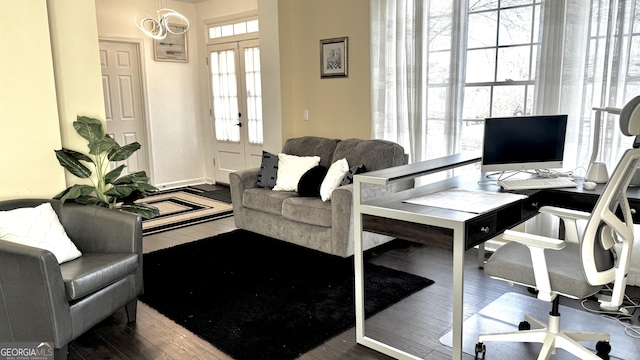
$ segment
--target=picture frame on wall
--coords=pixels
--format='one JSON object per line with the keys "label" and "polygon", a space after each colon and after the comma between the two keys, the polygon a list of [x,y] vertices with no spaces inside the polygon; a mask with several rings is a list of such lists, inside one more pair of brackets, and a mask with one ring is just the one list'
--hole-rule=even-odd
{"label": "picture frame on wall", "polygon": [[169,24],[168,28],[175,32],[184,32],[181,34],[175,34],[168,32],[166,38],[159,40],[154,38],[154,59],[157,61],[184,62],[188,62],[187,33],[185,32],[186,26],[177,24]]}
{"label": "picture frame on wall", "polygon": [[348,37],[338,37],[340,38],[335,38],[320,40],[321,79],[322,78],[348,77]]}

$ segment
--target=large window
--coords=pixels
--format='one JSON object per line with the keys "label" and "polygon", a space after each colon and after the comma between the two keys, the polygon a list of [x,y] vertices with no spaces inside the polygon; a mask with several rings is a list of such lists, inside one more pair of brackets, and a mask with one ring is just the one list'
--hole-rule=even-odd
{"label": "large window", "polygon": [[533,114],[534,82],[538,43],[538,27],[540,19],[540,0],[484,1],[471,1],[468,16],[468,30],[466,72],[463,109],[463,121],[461,147],[463,151],[480,149],[482,141],[482,130],[483,119],[487,117],[523,115]]}
{"label": "large window", "polygon": [[[399,142],[410,154],[412,163],[481,147],[484,117],[523,115],[569,114],[565,153],[565,168],[583,176],[593,151],[595,107],[621,107],[640,91],[640,0],[472,0],[465,2],[454,0],[371,0],[371,69],[373,137]],[[620,135],[617,115],[608,115],[603,121],[598,159],[614,166],[631,139]]]}

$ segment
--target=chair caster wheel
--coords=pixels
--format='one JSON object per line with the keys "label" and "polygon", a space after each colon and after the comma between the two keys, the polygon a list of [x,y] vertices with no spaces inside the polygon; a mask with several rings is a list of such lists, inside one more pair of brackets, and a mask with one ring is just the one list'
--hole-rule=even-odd
{"label": "chair caster wheel", "polygon": [[609,342],[605,341],[599,341],[596,345],[596,355],[600,357],[601,359],[608,360],[610,359],[609,354],[611,350],[611,346]]}
{"label": "chair caster wheel", "polygon": [[[486,349],[485,345],[481,342],[478,342],[475,347],[475,360],[484,360],[485,358]],[[481,352],[482,356],[481,358],[478,357]]]}
{"label": "chair caster wheel", "polygon": [[525,321],[523,321],[519,323],[518,328],[519,331],[527,330],[531,330],[531,326],[529,322]]}

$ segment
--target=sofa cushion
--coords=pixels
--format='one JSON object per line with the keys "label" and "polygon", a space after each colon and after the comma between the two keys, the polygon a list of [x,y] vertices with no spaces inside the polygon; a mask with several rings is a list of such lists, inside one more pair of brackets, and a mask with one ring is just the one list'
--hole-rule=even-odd
{"label": "sofa cushion", "polygon": [[275,186],[272,190],[281,191],[297,191],[297,187],[300,179],[307,171],[319,164],[320,157],[316,156],[299,156],[280,153],[279,155],[278,172]]}
{"label": "sofa cushion", "polygon": [[362,164],[366,167],[367,171],[373,171],[406,164],[404,148],[398,144],[390,141],[376,139],[372,140],[351,139],[347,139],[339,142],[336,147],[333,157],[333,161],[343,158],[346,158],[349,164]]}
{"label": "sofa cushion", "polygon": [[65,286],[66,292],[69,300],[78,300],[107,286],[133,273],[138,270],[138,254],[114,253],[85,253],[82,257],[60,265],[60,269]]}
{"label": "sofa cushion", "polygon": [[334,162],[329,169],[326,176],[321,185],[320,190],[320,196],[323,201],[327,201],[331,199],[331,194],[340,184],[345,175],[349,170],[349,166],[346,159],[343,158]]}
{"label": "sofa cushion", "polygon": [[360,174],[366,172],[366,168],[363,164],[359,164],[359,165],[352,166],[344,177],[341,183],[340,182],[340,186],[348,185],[353,183],[353,176],[357,174]]}
{"label": "sofa cushion", "polygon": [[281,215],[282,211],[282,202],[287,199],[293,197],[299,197],[298,193],[294,192],[277,191],[273,191],[269,189],[261,188],[252,188],[244,190],[243,194],[242,201],[242,206],[247,208],[277,215]]}
{"label": "sofa cushion", "polygon": [[269,188],[273,188],[276,184],[278,165],[279,160],[277,155],[269,153],[270,152],[263,151],[261,164],[259,172],[257,178],[256,186],[261,187]]}
{"label": "sofa cushion", "polygon": [[298,184],[298,194],[303,197],[320,197],[320,188],[323,181],[327,173],[328,169],[323,166],[316,166],[305,173],[301,178]]}
{"label": "sofa cushion", "polygon": [[332,207],[330,202],[324,202],[319,198],[301,197],[300,197],[286,199],[282,204],[282,214],[283,218],[294,221],[307,224],[325,227],[332,227]]}
{"label": "sofa cushion", "polygon": [[282,152],[286,154],[301,156],[320,156],[320,161],[319,165],[324,166],[328,168],[333,162],[333,155],[337,145],[340,140],[336,139],[329,139],[320,137],[306,136],[305,137],[293,138],[287,140],[284,145]]}

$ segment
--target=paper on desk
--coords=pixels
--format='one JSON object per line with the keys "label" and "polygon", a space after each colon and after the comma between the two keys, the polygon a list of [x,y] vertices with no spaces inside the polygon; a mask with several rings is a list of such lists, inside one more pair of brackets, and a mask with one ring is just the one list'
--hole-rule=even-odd
{"label": "paper on desk", "polygon": [[510,203],[526,198],[528,196],[511,193],[506,193],[477,190],[467,190],[453,188],[406,200],[403,202],[428,206],[461,211],[480,214]]}

